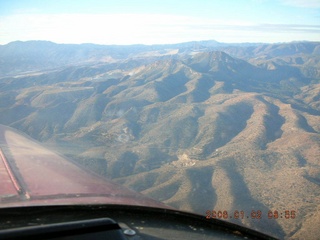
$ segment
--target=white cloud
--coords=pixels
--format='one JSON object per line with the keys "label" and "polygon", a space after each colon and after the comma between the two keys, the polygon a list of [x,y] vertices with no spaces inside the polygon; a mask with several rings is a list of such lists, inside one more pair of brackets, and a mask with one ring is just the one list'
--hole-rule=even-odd
{"label": "white cloud", "polygon": [[101,14],[52,14],[48,15],[40,14],[18,14],[0,18],[0,42],[2,43],[17,40],[49,40],[57,42],[64,42],[77,43],[90,42],[106,44],[118,44],[141,43],[149,44],[154,43],[159,43],[183,41],[189,33],[190,36],[188,40],[197,39],[197,36],[192,36],[192,33],[197,31],[200,26],[205,24],[210,26],[215,25],[244,25],[248,23],[240,22],[228,22],[220,20],[213,20],[192,18],[183,16],[167,15],[133,14],[111,14],[107,15]]}
{"label": "white cloud", "polygon": [[280,0],[284,3],[283,4],[297,7],[310,8],[320,8],[320,0]]}
{"label": "white cloud", "polygon": [[299,40],[319,40],[319,26],[297,25],[258,25],[244,21],[196,18],[182,16],[170,15],[130,14],[51,14],[47,15],[41,14],[18,14],[14,15],[0,17],[0,44],[5,44],[12,41],[19,40],[47,40],[59,43],[84,43],[113,44],[132,44],[136,43],[149,44],[174,43],[181,42],[213,39],[224,42],[273,42]]}

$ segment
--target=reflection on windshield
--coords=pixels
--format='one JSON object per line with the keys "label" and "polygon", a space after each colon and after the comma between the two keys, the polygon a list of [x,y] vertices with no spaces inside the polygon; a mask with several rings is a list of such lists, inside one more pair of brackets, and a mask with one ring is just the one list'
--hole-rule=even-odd
{"label": "reflection on windshield", "polygon": [[127,204],[174,208],[199,214],[208,219],[214,218],[235,223],[281,238],[299,239],[303,238],[314,239],[319,236],[320,212],[320,170],[319,166],[320,140],[320,86],[319,55],[320,43],[301,41],[272,44],[262,43],[223,43],[212,40],[158,45],[123,45],[61,44],[45,41],[14,41],[0,46],[0,184],[0,207],[34,205],[77,204]]}

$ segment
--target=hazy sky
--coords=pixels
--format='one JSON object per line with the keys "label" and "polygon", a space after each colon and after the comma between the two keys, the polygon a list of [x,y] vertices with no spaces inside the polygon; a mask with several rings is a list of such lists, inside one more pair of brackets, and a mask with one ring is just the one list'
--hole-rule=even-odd
{"label": "hazy sky", "polygon": [[59,43],[86,43],[111,44],[133,44],[140,43],[145,44],[172,43],[212,39],[222,42],[284,42],[301,40],[320,41],[320,0],[180,0],[74,0],[0,0],[0,44],[5,44],[12,41],[21,40],[47,40]]}

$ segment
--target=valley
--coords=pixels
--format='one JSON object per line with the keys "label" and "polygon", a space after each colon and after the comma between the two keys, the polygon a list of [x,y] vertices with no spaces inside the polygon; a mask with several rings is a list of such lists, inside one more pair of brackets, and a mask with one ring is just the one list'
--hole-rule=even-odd
{"label": "valley", "polygon": [[[164,45],[103,46],[90,44],[80,45],[56,44],[51,42],[31,41],[27,42],[16,42],[0,46],[0,123],[20,130],[36,140],[76,161],[90,170],[107,178],[176,208],[205,215],[207,210],[226,211],[231,214],[237,211],[244,211],[248,216],[253,211],[261,211],[262,218],[229,218],[228,220],[281,238],[300,239],[312,239],[320,234],[319,226],[320,190],[320,42],[299,42],[272,44],[231,45],[210,41],[205,42]],[[283,216],[276,219],[268,218],[268,211],[282,212],[295,210],[295,218],[288,219]]]}

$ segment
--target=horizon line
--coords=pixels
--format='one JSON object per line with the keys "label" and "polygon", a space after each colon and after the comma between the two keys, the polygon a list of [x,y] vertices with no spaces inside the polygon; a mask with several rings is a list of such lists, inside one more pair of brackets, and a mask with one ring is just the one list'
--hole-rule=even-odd
{"label": "horizon line", "polygon": [[293,43],[304,42],[315,43],[320,42],[320,41],[304,40],[281,41],[277,42],[253,42],[255,41],[249,42],[248,41],[242,42],[221,42],[213,39],[205,40],[195,40],[179,42],[171,43],[159,43],[147,44],[143,43],[121,44],[105,44],[90,42],[77,43],[61,42],[57,42],[49,40],[39,40],[33,39],[35,40],[16,40],[5,43],[0,43],[0,46],[3,46],[19,42],[25,43],[30,42],[44,42],[56,44],[61,45],[87,45],[85,44],[104,46],[140,46],[157,46],[170,45],[174,45],[192,43],[194,43],[215,42],[216,44],[229,45],[242,45],[249,44],[247,45],[253,44],[251,45],[260,44],[282,44]]}

